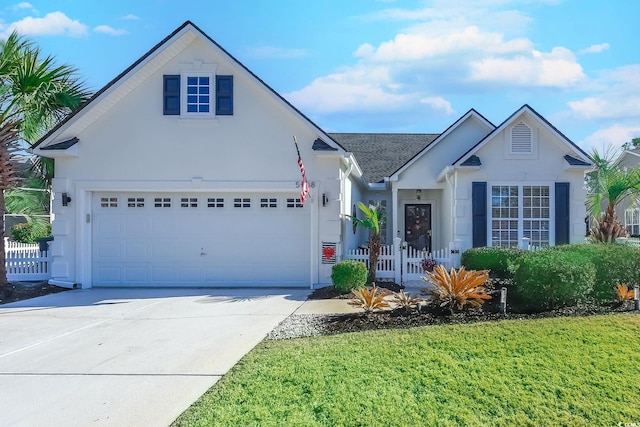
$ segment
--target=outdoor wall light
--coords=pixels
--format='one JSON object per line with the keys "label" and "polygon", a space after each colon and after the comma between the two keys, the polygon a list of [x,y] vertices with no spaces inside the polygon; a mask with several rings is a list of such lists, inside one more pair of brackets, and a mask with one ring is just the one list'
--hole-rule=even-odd
{"label": "outdoor wall light", "polygon": [[422,191],[421,189],[417,189],[416,192],[416,196],[417,200],[420,200],[422,195]]}
{"label": "outdoor wall light", "polygon": [[68,193],[63,192],[62,195],[62,206],[68,206],[72,199],[71,198],[68,194]]}
{"label": "outdoor wall light", "polygon": [[322,206],[325,207],[326,207],[329,201],[329,197],[328,197],[327,193],[323,193],[322,196]]}

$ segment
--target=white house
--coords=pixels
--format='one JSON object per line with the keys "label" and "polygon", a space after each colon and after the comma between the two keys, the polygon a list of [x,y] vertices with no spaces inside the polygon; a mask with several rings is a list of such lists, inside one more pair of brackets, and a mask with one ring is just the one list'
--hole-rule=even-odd
{"label": "white house", "polygon": [[[345,250],[364,244],[367,236],[345,218],[358,202],[380,202],[388,211],[383,240],[389,243],[396,235],[418,249],[436,249],[458,238],[463,248],[484,245],[515,245],[525,235],[536,245],[555,245],[584,239],[584,175],[592,159],[526,104],[497,128],[473,109],[441,134],[327,134],[189,21],[178,28],[39,141],[33,152],[56,159],[53,206],[52,283],[64,287],[120,286],[315,286],[329,284],[332,264]],[[310,199],[301,201],[301,174],[292,137],[296,135],[310,188]]]}

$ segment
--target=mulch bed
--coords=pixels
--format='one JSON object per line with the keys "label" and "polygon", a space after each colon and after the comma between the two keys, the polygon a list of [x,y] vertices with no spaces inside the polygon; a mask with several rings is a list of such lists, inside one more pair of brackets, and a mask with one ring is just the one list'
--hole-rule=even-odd
{"label": "mulch bed", "polygon": [[68,290],[68,289],[59,287],[54,285],[50,285],[47,281],[38,281],[36,282],[12,282],[8,284],[2,292],[0,292],[0,304],[4,304],[23,300],[60,292]]}
{"label": "mulch bed", "polygon": [[[503,286],[509,286],[508,281],[493,280],[489,290],[493,298],[485,302],[482,309],[469,309],[452,315],[448,308],[443,309],[434,304],[424,303],[417,309],[406,310],[402,309],[332,315],[326,316],[324,320],[324,333],[333,334],[377,329],[396,328],[409,328],[419,326],[450,324],[461,324],[512,319],[534,319],[556,317],[570,317],[634,312],[633,301],[600,305],[584,304],[540,312],[531,312],[515,305],[507,304],[507,314],[500,313],[499,300],[499,289]],[[351,299],[355,296],[351,293],[341,294],[331,286],[317,289],[310,295],[308,299]],[[397,292],[404,287],[391,282],[381,282],[376,285]]]}

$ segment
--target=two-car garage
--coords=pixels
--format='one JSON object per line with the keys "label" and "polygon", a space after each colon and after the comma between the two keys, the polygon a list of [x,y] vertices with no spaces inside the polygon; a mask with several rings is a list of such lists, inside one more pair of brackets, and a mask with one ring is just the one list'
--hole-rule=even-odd
{"label": "two-car garage", "polygon": [[300,194],[230,192],[208,193],[95,192],[92,197],[91,244],[91,274],[93,286],[275,286],[291,287],[310,286],[310,207],[300,202]]}

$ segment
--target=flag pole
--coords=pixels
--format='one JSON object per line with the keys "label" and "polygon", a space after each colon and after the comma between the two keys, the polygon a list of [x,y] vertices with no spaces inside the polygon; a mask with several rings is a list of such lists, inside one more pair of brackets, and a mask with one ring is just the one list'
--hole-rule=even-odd
{"label": "flag pole", "polygon": [[301,157],[298,145],[296,136],[294,134],[293,139],[295,145],[298,157],[298,165],[300,169],[302,180],[300,184],[301,190],[301,194],[300,199],[302,204],[306,200],[309,194],[309,184],[306,177],[306,173]]}

